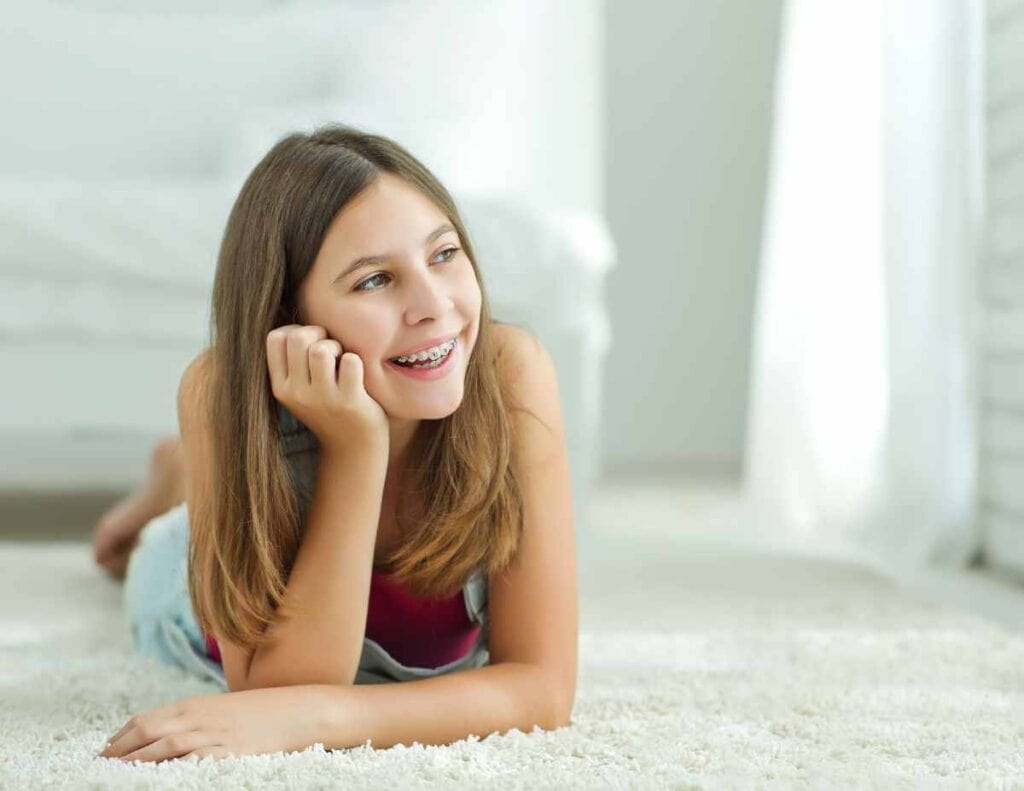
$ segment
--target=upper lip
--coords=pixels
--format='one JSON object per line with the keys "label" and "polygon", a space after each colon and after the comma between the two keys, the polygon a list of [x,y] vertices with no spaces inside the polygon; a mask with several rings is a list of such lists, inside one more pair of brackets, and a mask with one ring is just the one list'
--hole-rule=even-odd
{"label": "upper lip", "polygon": [[457,337],[457,332],[450,334],[437,336],[424,342],[410,350],[394,355],[387,359],[392,359],[403,356],[408,357],[443,343]]}

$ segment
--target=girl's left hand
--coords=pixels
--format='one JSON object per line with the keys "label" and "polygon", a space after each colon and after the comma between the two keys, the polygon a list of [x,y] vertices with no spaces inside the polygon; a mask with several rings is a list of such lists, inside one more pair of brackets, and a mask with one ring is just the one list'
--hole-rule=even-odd
{"label": "girl's left hand", "polygon": [[301,750],[323,739],[323,722],[324,690],[314,685],[264,688],[191,697],[135,715],[114,735],[99,757],[158,762],[168,759],[194,755],[198,757],[258,754]]}

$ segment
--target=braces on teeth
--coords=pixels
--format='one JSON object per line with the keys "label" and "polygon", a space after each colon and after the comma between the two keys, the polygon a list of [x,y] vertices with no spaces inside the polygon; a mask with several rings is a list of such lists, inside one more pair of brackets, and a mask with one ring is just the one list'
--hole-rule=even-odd
{"label": "braces on teeth", "polygon": [[449,341],[431,349],[423,351],[411,356],[401,356],[393,359],[400,363],[417,363],[424,362],[429,359],[436,362],[449,353],[455,344],[455,338]]}

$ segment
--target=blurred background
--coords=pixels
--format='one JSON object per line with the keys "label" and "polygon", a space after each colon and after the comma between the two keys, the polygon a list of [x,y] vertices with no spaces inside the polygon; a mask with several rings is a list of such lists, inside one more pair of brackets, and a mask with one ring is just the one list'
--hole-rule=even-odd
{"label": "blurred background", "polygon": [[144,479],[154,441],[176,431],[175,394],[182,369],[208,342],[209,295],[220,236],[234,196],[251,167],[282,134],[336,120],[391,135],[423,160],[455,194],[476,243],[495,315],[528,326],[545,341],[559,369],[581,547],[601,529],[856,558],[897,576],[925,568],[980,570],[1010,581],[1024,564],[1024,1],[881,3],[565,0],[240,2],[24,0],[7,3],[0,40],[0,492],[0,540],[88,539],[99,514]]}

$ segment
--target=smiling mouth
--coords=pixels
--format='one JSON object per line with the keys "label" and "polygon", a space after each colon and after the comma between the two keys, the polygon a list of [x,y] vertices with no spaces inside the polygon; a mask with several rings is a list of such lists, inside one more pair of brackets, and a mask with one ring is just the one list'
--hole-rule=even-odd
{"label": "smiling mouth", "polygon": [[428,369],[438,367],[449,357],[454,350],[458,341],[457,336],[427,352],[422,352],[414,355],[389,358],[388,362],[402,367],[414,369]]}

